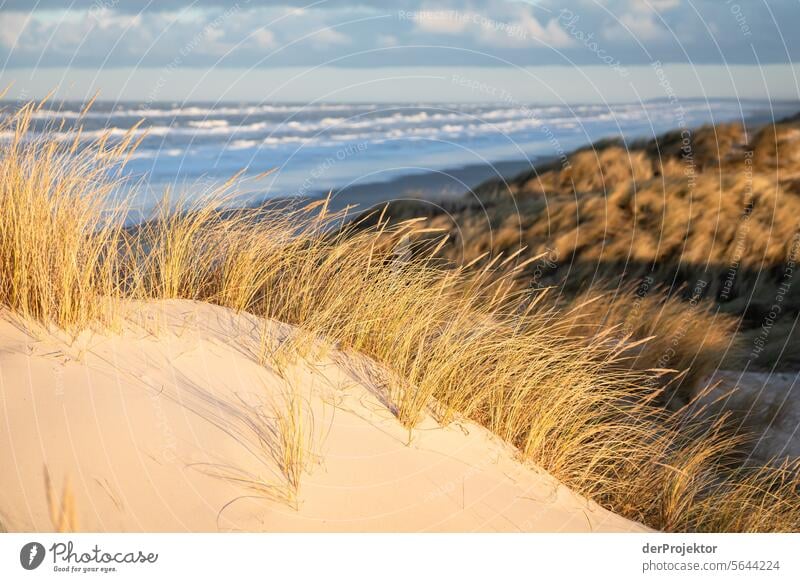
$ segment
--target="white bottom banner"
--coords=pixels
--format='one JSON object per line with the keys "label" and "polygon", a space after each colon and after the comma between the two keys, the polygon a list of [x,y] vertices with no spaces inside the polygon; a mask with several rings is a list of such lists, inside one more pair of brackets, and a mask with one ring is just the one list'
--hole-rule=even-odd
{"label": "white bottom banner", "polygon": [[226,580],[308,580],[383,581],[472,580],[612,580],[616,582],[630,580],[800,580],[800,534],[710,534],[385,534],[0,534],[0,581],[33,580]]}

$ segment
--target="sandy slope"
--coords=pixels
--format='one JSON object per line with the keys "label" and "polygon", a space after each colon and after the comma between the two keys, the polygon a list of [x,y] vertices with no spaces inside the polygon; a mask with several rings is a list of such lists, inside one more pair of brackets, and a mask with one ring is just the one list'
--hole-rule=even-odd
{"label": "sandy slope", "polygon": [[[78,530],[173,531],[259,530],[276,531],[520,531],[642,531],[644,527],[608,512],[567,489],[546,473],[517,463],[511,449],[468,421],[443,428],[428,418],[411,435],[399,425],[386,405],[378,366],[361,358],[315,348],[300,360],[285,357],[298,330],[205,304],[178,301],[151,305],[130,305],[130,316],[119,333],[85,333],[71,343],[44,331],[32,334],[6,314],[0,321],[0,526],[8,530],[52,530],[59,521],[68,526],[73,515]],[[295,499],[280,464],[284,447],[278,432],[279,418],[288,419],[290,394],[295,394],[303,419],[298,433],[311,452]],[[283,346],[265,367],[257,362],[263,344],[270,353]],[[45,484],[45,468],[50,476],[50,503]]]}

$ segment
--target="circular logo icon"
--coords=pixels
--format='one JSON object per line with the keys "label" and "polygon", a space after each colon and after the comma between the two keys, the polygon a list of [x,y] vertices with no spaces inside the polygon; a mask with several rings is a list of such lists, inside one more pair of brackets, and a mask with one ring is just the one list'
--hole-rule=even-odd
{"label": "circular logo icon", "polygon": [[40,566],[45,557],[45,549],[43,545],[37,542],[29,542],[23,546],[20,552],[20,562],[23,568],[27,570],[33,570]]}

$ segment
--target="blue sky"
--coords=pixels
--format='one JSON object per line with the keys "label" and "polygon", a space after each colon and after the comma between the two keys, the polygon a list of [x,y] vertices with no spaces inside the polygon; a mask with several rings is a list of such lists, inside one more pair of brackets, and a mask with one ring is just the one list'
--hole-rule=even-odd
{"label": "blue sky", "polygon": [[317,1],[209,0],[0,0],[0,57],[3,85],[13,81],[17,96],[36,96],[57,86],[63,96],[79,97],[99,89],[106,98],[262,100],[267,93],[274,99],[307,100],[332,92],[330,100],[413,98],[436,100],[480,100],[481,95],[454,82],[452,73],[513,92],[522,100],[627,100],[664,95],[657,69],[662,63],[675,91],[688,96],[707,96],[797,98],[794,62],[800,62],[799,0],[459,0],[378,2],[334,0]]}

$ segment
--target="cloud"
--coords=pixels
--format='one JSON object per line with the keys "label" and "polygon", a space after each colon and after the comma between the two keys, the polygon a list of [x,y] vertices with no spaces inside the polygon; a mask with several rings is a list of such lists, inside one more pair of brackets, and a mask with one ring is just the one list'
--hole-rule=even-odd
{"label": "cloud", "polygon": [[448,10],[426,10],[424,9],[413,13],[408,18],[415,23],[415,30],[418,32],[449,35],[459,35],[466,31],[468,24],[466,18],[469,14]]}
{"label": "cloud", "polygon": [[414,32],[421,34],[460,37],[467,41],[473,38],[484,46],[512,48],[516,47],[539,46],[565,47],[572,44],[572,39],[559,25],[556,18],[550,18],[544,26],[534,13],[532,6],[526,4],[492,1],[484,4],[483,10],[431,9],[424,7],[420,10],[407,13],[402,18],[414,21]]}
{"label": "cloud", "polygon": [[0,45],[9,48],[14,47],[18,42],[20,38],[23,34],[29,22],[29,18],[28,14],[21,12],[7,12],[0,15]]}
{"label": "cloud", "polygon": [[398,46],[399,41],[396,35],[390,34],[379,34],[376,39],[378,46],[387,47],[391,47]]}
{"label": "cloud", "polygon": [[665,39],[669,37],[669,33],[662,23],[652,13],[648,14],[638,14],[630,13],[622,15],[619,22],[621,26],[612,28],[604,36],[608,39],[613,39],[622,32],[625,34],[632,34],[638,41],[655,41]]}
{"label": "cloud", "polygon": [[[752,63],[756,57],[763,63],[800,61],[800,45],[789,26],[800,18],[800,4],[795,0],[771,0],[768,12],[759,1],[739,3],[749,31],[746,40],[739,19],[724,0],[592,0],[540,0],[533,2],[503,0],[399,0],[392,4],[376,0],[329,0],[310,7],[311,0],[67,0],[36,0],[37,10],[30,12],[31,1],[7,0],[0,6],[0,56],[9,68],[32,66],[116,67],[129,66],[160,67],[177,64],[188,67],[263,67],[314,66],[335,58],[339,66],[361,67],[402,66],[471,65],[493,66],[507,61],[522,66],[550,64],[596,65],[597,57],[577,35],[626,65],[652,62]],[[569,29],[560,17],[564,10],[579,18]],[[413,49],[416,44],[442,48]],[[391,51],[371,50],[379,47],[394,47]],[[400,16],[419,13],[418,17]]]}
{"label": "cloud", "polygon": [[252,32],[251,37],[256,46],[260,48],[274,48],[278,45],[274,34],[268,29],[262,27]]}
{"label": "cloud", "polygon": [[351,39],[346,35],[332,28],[322,28],[321,30],[315,31],[311,37],[313,43],[317,46],[322,47],[326,47],[340,45],[347,45],[351,43]]}
{"label": "cloud", "polygon": [[[656,10],[661,11],[665,11],[674,9],[681,5],[681,0],[649,0],[649,4]],[[647,4],[637,0],[634,0],[630,3],[634,6],[631,7],[639,7]]]}
{"label": "cloud", "polygon": [[[3,0],[2,8],[6,10],[28,11],[32,9],[39,10],[62,10],[66,8],[77,11],[82,10],[112,9],[116,11],[129,13],[174,11],[191,5],[194,9],[229,9],[237,5],[241,8],[245,5],[252,8],[272,8],[284,6],[305,6],[312,4],[315,0],[139,0]],[[349,6],[360,3],[347,0],[325,0],[324,5],[328,7]],[[365,0],[362,4],[370,4],[369,0]]]}
{"label": "cloud", "polygon": [[506,31],[501,32],[496,30],[492,31],[491,27],[484,27],[484,32],[495,32],[491,37],[495,46],[529,46],[536,44],[559,48],[567,47],[573,45],[573,40],[561,27],[556,18],[551,18],[544,27],[535,16],[527,11],[522,11],[510,20],[510,28]]}

